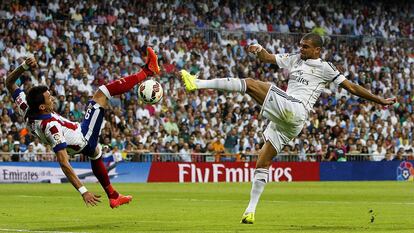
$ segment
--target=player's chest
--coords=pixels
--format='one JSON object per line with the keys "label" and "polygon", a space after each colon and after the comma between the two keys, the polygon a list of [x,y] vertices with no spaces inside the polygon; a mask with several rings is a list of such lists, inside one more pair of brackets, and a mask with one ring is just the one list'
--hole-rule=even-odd
{"label": "player's chest", "polygon": [[322,69],[318,66],[314,66],[308,65],[305,61],[301,60],[300,60],[296,62],[295,62],[291,68],[290,71],[290,75],[301,76],[305,75],[309,76],[313,76],[317,77],[322,76]]}
{"label": "player's chest", "polygon": [[306,85],[307,84],[313,83],[317,83],[321,81],[322,74],[321,70],[316,67],[310,66],[306,64],[303,62],[299,63],[297,63],[293,65],[292,69],[290,70],[289,77],[290,79]]}

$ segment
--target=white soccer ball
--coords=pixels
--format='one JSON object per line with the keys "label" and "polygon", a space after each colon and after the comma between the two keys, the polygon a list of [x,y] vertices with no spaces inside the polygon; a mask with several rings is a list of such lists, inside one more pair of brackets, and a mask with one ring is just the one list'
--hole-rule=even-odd
{"label": "white soccer ball", "polygon": [[143,102],[151,104],[155,104],[159,102],[162,99],[163,95],[163,89],[161,85],[161,84],[156,81],[152,80],[147,80],[143,82],[142,82],[139,87],[139,96]]}

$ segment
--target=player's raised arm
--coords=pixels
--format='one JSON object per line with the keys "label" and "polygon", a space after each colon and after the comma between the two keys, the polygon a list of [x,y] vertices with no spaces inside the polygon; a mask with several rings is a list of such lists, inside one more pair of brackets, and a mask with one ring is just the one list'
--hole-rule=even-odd
{"label": "player's raised arm", "polygon": [[100,203],[100,196],[92,193],[87,190],[83,185],[75,173],[72,167],[69,162],[68,158],[68,154],[65,148],[56,152],[57,159],[60,165],[62,170],[70,182],[80,193],[81,194],[86,205],[96,206],[99,201]]}
{"label": "player's raised arm", "polygon": [[363,87],[359,85],[355,84],[350,81],[345,79],[345,80],[341,82],[340,86],[344,88],[351,93],[358,96],[363,98],[374,102],[385,106],[394,104],[396,102],[396,98],[391,98],[385,99],[379,96],[377,96],[373,94]]}
{"label": "player's raised arm", "polygon": [[396,102],[396,98],[385,99],[379,96],[373,94],[368,90],[361,86],[350,81],[343,75],[344,69],[340,64],[336,66],[329,62],[324,62],[324,72],[329,81],[331,81],[340,86],[344,88],[351,93],[358,96],[371,101],[385,106],[394,104]]}
{"label": "player's raised arm", "polygon": [[28,58],[19,66],[8,75],[6,79],[6,86],[10,94],[11,94],[15,93],[13,92],[19,87],[15,84],[17,80],[21,75],[21,74],[30,69],[33,69],[37,67],[37,62],[34,57],[29,57],[31,58]]}
{"label": "player's raised arm", "polygon": [[264,62],[267,63],[277,64],[276,61],[276,59],[274,55],[269,53],[259,44],[252,44],[254,45],[250,45],[247,47],[247,51],[251,53],[256,54],[259,59]]}

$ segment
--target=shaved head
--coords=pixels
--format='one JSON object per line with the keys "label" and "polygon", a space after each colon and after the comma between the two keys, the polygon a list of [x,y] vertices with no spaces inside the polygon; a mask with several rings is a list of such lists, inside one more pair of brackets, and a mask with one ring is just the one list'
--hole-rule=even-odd
{"label": "shaved head", "polygon": [[302,40],[307,40],[311,41],[313,46],[315,47],[319,47],[322,48],[323,46],[323,40],[321,36],[315,33],[309,33],[305,34],[302,38]]}

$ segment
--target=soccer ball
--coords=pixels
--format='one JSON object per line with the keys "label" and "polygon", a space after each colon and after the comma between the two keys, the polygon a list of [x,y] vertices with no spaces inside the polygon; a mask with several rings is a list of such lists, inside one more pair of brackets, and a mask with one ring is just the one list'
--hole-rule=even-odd
{"label": "soccer ball", "polygon": [[155,104],[159,102],[162,99],[163,95],[163,89],[161,85],[161,84],[156,81],[152,80],[147,80],[143,82],[142,82],[139,87],[139,96],[143,102],[150,104]]}

